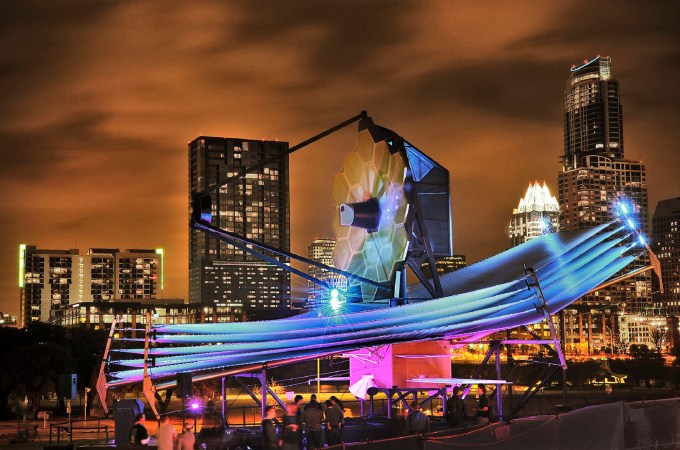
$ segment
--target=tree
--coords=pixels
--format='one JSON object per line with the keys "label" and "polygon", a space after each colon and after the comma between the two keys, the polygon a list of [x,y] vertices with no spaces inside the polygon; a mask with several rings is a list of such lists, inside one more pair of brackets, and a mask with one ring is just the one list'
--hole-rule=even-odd
{"label": "tree", "polygon": [[654,326],[650,328],[650,339],[656,350],[659,354],[662,352],[662,348],[665,346],[668,341],[668,332],[664,326]]}
{"label": "tree", "polygon": [[0,414],[7,412],[8,400],[11,393],[28,396],[33,402],[33,413],[37,413],[42,395],[56,390],[59,375],[67,373],[78,373],[79,388],[94,387],[101,362],[107,335],[105,330],[93,330],[86,328],[66,328],[38,322],[33,322],[23,329],[0,328],[0,396]]}
{"label": "tree", "polygon": [[59,375],[68,372],[73,365],[73,359],[68,348],[61,344],[42,342],[16,348],[7,355],[12,363],[12,369],[9,377],[15,393],[21,396],[26,395],[31,403],[32,407],[32,417],[36,417],[40,404],[42,396],[56,389]]}

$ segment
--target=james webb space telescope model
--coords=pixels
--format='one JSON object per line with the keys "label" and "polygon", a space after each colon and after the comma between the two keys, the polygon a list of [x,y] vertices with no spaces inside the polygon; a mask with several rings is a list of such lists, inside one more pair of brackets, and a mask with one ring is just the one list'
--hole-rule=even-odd
{"label": "james webb space telescope model", "polygon": [[[358,299],[365,302],[383,299],[388,292],[393,304],[401,304],[406,296],[406,265],[410,268],[428,292],[430,298],[442,297],[442,289],[436,269],[435,258],[452,255],[452,234],[448,171],[394,132],[375,125],[368,117],[360,121],[356,148],[346,156],[343,170],[333,178],[331,192],[340,219],[333,222],[336,244],[333,257],[335,267],[366,278],[389,284],[392,290],[379,290],[374,286],[349,279],[348,288],[349,300]],[[429,266],[432,280],[428,280],[420,269],[425,261]]]}
{"label": "james webb space telescope model", "polygon": [[[450,378],[450,355],[447,341],[470,342],[495,332],[546,320],[552,328],[550,316],[592,291],[659,266],[638,228],[630,205],[621,202],[620,216],[607,223],[582,231],[547,234],[458,271],[438,277],[434,258],[452,254],[448,171],[391,130],[377,126],[364,112],[289,149],[286,156],[348,125],[360,122],[356,148],[347,155],[342,171],[333,178],[331,193],[339,215],[333,225],[337,241],[332,267],[213,226],[211,194],[278,160],[266,160],[193,195],[192,227],[328,289],[329,302],[312,311],[292,317],[272,321],[152,326],[148,313],[145,338],[118,338],[127,341],[125,348],[111,348],[116,322],[112,327],[96,389],[104,406],[108,388],[143,382],[145,396],[153,406],[154,392],[176,386],[176,374],[190,373],[194,382],[223,377],[320,357],[343,354],[351,359],[352,383],[357,396],[362,397],[370,387],[417,386],[461,384],[465,381]],[[347,277],[348,289],[341,293],[336,287],[289,265],[289,258]],[[567,368],[553,328],[553,340],[538,343],[553,345],[559,357],[558,370]],[[652,263],[630,270],[629,265],[648,254]],[[406,267],[417,276],[419,283],[406,287]],[[420,268],[426,261],[433,279],[426,279]],[[490,346],[499,362],[501,343]]]}
{"label": "james webb space telescope model", "polygon": [[[428,298],[442,297],[442,289],[436,271],[435,258],[452,255],[452,242],[448,171],[391,130],[376,125],[363,111],[350,120],[290,149],[289,154],[351,123],[359,121],[359,130],[356,148],[347,155],[342,171],[333,178],[331,193],[338,212],[333,228],[337,241],[333,256],[334,266],[328,266],[293,253],[269,246],[221,229],[212,224],[212,199],[207,192],[195,194],[193,202],[193,227],[302,277],[327,289],[330,297],[334,287],[324,281],[292,268],[283,261],[270,255],[294,259],[346,277],[349,285],[339,296],[341,300],[352,303],[389,301],[399,305],[406,295],[405,266],[409,266],[429,293]],[[238,180],[248,173],[262,168],[272,161],[266,161],[226,180],[216,183],[209,191]],[[427,262],[433,277],[430,282],[421,271],[422,262]]]}

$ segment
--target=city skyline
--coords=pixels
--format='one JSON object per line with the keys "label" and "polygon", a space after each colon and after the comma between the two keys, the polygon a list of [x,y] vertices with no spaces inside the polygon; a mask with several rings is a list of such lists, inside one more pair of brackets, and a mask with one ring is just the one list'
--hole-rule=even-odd
{"label": "city skyline", "polygon": [[[0,241],[0,312],[18,316],[17,245],[34,241],[47,248],[80,248],[124,242],[130,247],[166,249],[166,297],[188,298],[186,206],[186,142],[202,134],[288,141],[292,145],[365,109],[380,123],[399,130],[450,171],[455,251],[474,262],[505,248],[507,212],[525,188],[527,179],[545,179],[554,192],[562,144],[563,83],[570,67],[598,54],[611,56],[624,92],[627,158],[646,162],[651,210],[659,199],[677,197],[680,192],[677,118],[680,111],[679,90],[671,82],[679,75],[677,5],[669,2],[652,9],[643,4],[589,4],[574,2],[567,5],[498,4],[492,17],[481,5],[421,4],[378,2],[361,7],[321,6],[313,10],[298,3],[261,9],[248,3],[188,5],[52,3],[31,9],[31,5],[2,4],[3,63],[0,78],[4,94],[0,132],[5,144],[0,162],[3,198],[0,208],[4,232]],[[291,156],[291,250],[302,255],[313,236],[330,235],[333,210],[329,183],[355,139],[355,130],[349,130]],[[296,278],[293,289],[304,290],[304,282]]]}

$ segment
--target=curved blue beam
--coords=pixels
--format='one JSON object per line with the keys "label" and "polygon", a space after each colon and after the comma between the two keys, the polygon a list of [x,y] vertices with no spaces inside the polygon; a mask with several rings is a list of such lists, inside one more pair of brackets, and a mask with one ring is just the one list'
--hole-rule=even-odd
{"label": "curved blue beam", "polygon": [[[461,337],[510,328],[542,320],[543,316],[536,308],[538,301],[533,290],[526,289],[524,263],[536,269],[550,312],[557,312],[627,267],[635,258],[636,237],[613,223],[576,233],[559,233],[538,238],[462,270],[441,279],[446,296],[438,299],[391,308],[337,314],[327,308],[299,316],[275,321],[192,325],[167,325],[153,328],[158,337],[150,353],[156,366],[149,368],[150,376],[155,379],[171,376],[178,372],[192,371],[199,372],[300,358],[310,358],[371,346],[411,341]],[[109,373],[110,385],[121,385],[142,380],[144,360],[137,357],[144,350],[134,348],[118,350],[121,359],[110,362],[122,369]],[[134,356],[125,360],[125,355]]]}

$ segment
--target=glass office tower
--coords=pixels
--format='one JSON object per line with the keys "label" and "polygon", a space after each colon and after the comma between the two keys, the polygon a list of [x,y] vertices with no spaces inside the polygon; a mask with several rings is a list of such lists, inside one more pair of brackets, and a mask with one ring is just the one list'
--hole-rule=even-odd
{"label": "glass office tower", "polygon": [[[290,249],[289,210],[289,180],[287,142],[250,140],[244,139],[201,136],[189,143],[189,165],[190,203],[192,194],[206,191],[220,181],[235,175],[244,169],[268,160],[278,159],[265,167],[246,175],[211,192],[213,220],[212,225],[251,239],[285,250]],[[290,274],[286,270],[261,260],[201,232],[190,228],[189,244],[190,302],[224,306],[239,311],[282,309],[290,309]],[[283,263],[288,263],[287,258],[279,258]]]}

